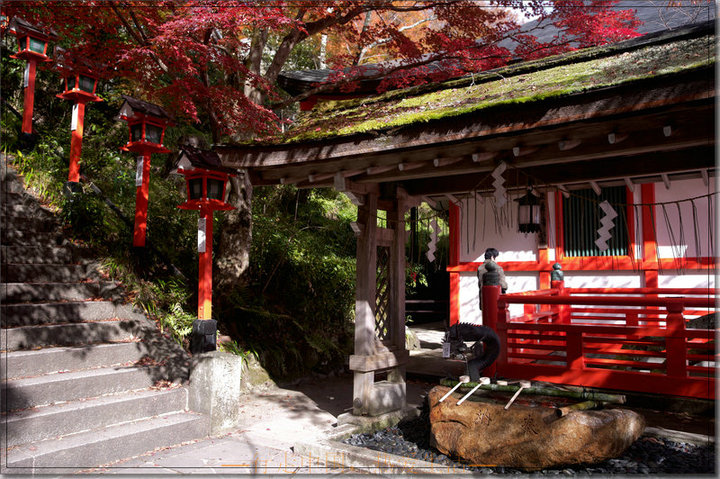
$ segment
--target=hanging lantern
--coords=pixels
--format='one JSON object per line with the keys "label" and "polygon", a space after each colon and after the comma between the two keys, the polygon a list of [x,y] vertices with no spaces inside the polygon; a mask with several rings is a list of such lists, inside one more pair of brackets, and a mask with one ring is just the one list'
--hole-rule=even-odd
{"label": "hanging lantern", "polygon": [[193,322],[190,348],[192,353],[198,353],[215,350],[216,346],[217,320],[212,319],[212,254],[213,212],[217,210],[231,210],[235,208],[224,201],[226,184],[232,170],[221,165],[218,155],[212,151],[203,151],[185,146],[181,151],[176,166],[177,172],[185,176],[186,181],[187,201],[177,207],[188,210],[198,210],[200,214],[198,225],[199,276],[198,289],[198,319]]}
{"label": "hanging lantern", "polygon": [[540,217],[540,210],[541,206],[540,199],[532,193],[532,189],[528,188],[526,195],[515,200],[518,202],[518,219],[519,231],[523,233],[536,233],[541,230]]}

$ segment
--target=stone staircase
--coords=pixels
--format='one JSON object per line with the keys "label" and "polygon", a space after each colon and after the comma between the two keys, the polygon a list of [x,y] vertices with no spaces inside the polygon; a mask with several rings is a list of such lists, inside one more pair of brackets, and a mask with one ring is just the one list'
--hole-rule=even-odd
{"label": "stone staircase", "polygon": [[208,436],[209,417],[188,411],[188,391],[185,386],[189,377],[190,359],[180,347],[160,334],[155,325],[138,310],[122,302],[122,287],[102,278],[88,250],[65,239],[56,218],[23,188],[22,180],[3,164],[0,194],[0,286],[2,403],[3,435],[2,473],[70,473],[99,467],[152,450]]}

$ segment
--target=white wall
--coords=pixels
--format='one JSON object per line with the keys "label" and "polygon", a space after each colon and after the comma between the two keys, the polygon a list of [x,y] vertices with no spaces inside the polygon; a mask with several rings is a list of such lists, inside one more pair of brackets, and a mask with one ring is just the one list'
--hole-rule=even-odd
{"label": "white wall", "polygon": [[691,272],[672,270],[664,270],[659,274],[658,285],[661,288],[714,288],[716,283],[713,271],[701,272],[695,271]]}
{"label": "white wall", "polygon": [[497,261],[537,261],[537,234],[523,234],[517,232],[517,204],[513,199],[520,196],[510,196],[509,202],[497,211],[494,207],[494,198],[488,197],[479,198],[476,202],[472,198],[462,201],[460,207],[460,262],[484,262],[484,251],[491,246],[498,249],[500,253]]}
{"label": "white wall", "polygon": [[[482,315],[479,305],[479,289],[477,277],[475,273],[466,272],[460,274],[460,293],[459,302],[460,322],[478,324],[482,324]],[[539,279],[536,273],[511,272],[506,274],[509,293],[536,290],[539,288]],[[523,305],[518,305],[512,304],[509,309],[511,317],[522,315],[523,311]]]}
{"label": "white wall", "polygon": [[564,271],[564,278],[565,287],[570,288],[638,288],[643,287],[641,273],[637,273],[622,271],[605,271],[601,272],[593,271]]}
{"label": "white wall", "polygon": [[[711,256],[710,239],[717,239],[717,196],[713,196],[690,201],[667,204],[663,207],[656,205],[655,212],[656,216],[655,227],[657,233],[658,249],[658,258],[705,257]],[[711,179],[706,187],[701,179],[692,179],[688,180],[672,180],[668,190],[663,183],[656,184],[655,195],[657,203],[663,203],[684,200],[716,192],[715,182]],[[695,207],[695,220],[693,216],[693,203]],[[711,200],[715,203],[710,205]]]}

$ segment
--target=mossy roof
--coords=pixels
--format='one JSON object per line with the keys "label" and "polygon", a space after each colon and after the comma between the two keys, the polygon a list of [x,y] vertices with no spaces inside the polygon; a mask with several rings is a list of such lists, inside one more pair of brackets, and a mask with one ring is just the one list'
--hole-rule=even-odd
{"label": "mossy roof", "polygon": [[387,130],[442,120],[498,106],[537,102],[645,79],[705,68],[715,62],[714,33],[706,30],[703,35],[681,36],[673,41],[664,40],[657,43],[639,42],[641,46],[628,49],[615,46],[586,49],[568,54],[520,64],[473,76],[437,84],[420,86],[359,99],[321,102],[313,110],[301,113],[294,126],[282,136],[263,141],[272,144],[285,144],[302,143],[363,134],[381,134]]}

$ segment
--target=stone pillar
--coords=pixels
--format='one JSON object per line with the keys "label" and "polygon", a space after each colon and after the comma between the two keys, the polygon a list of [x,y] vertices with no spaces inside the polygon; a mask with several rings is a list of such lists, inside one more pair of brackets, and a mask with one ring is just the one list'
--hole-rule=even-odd
{"label": "stone pillar", "polygon": [[239,356],[218,351],[214,351],[198,355],[193,358],[193,367],[190,378],[188,406],[190,410],[206,414],[210,417],[210,429],[209,434],[213,435],[236,427],[240,418],[239,400],[242,390],[243,359]]}

